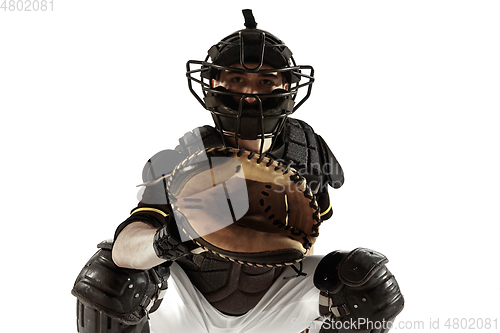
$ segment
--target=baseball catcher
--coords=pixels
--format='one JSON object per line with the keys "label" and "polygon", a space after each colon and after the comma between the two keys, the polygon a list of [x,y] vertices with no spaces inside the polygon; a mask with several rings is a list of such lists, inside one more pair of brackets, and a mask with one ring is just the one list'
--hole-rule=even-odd
{"label": "baseball catcher", "polygon": [[312,249],[320,234],[321,224],[332,216],[328,187],[340,188],[344,182],[343,171],[327,144],[306,122],[290,117],[309,97],[315,73],[311,66],[297,65],[289,48],[274,35],[258,29],[251,10],[244,10],[245,28],[228,36],[210,48],[204,61],[187,61],[188,87],[200,104],[211,113],[216,125],[198,127],[184,135],[175,149],[161,151],[148,160],[143,170],[142,199],[125,221],[118,226],[113,240],[99,244],[97,253],[89,260],[77,278],[72,292],[77,298],[77,326],[80,333],[109,332],[137,333],[156,332],[304,332],[387,332],[393,320],[403,308],[404,300],[394,276],[387,268],[388,259],[382,254],[366,248],[332,252],[325,256],[314,255]]}

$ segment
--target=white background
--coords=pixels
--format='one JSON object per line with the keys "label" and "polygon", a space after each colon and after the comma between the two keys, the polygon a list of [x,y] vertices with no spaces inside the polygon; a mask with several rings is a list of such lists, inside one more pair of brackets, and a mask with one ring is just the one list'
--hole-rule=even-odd
{"label": "white background", "polygon": [[500,275],[498,253],[500,166],[499,145],[500,77],[500,4],[496,1],[185,1],[175,4],[164,1],[54,1],[53,11],[23,12],[0,11],[0,74],[2,222],[1,321],[18,324],[18,332],[75,332],[75,299],[69,294],[75,278],[100,241],[112,237],[114,230],[134,206],[143,163],[158,150],[175,147],[178,137],[195,127],[213,122],[187,90],[184,65],[188,59],[203,60],[209,47],[226,35],[243,27],[242,8],[252,8],[260,28],[272,32],[287,43],[299,64],[314,65],[317,77],[310,100],[295,113],[324,137],[344,168],[347,183],[340,189],[331,192],[334,215],[322,227],[315,253],[323,255],[333,250],[368,247],[386,254],[406,299],[406,307],[398,319],[408,327],[423,325],[420,329],[454,333],[444,325],[447,318],[492,319],[499,318]]}

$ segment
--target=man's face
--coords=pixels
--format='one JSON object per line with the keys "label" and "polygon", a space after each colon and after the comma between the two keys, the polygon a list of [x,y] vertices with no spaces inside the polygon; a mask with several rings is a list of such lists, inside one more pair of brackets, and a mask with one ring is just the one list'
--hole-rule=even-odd
{"label": "man's face", "polygon": [[[246,94],[270,94],[276,89],[281,89],[288,90],[288,83],[284,82],[283,77],[281,72],[251,73],[228,70],[222,70],[218,78],[212,80],[212,88],[222,87],[231,92]],[[261,149],[261,139],[253,140],[239,140],[237,145],[234,137],[229,136],[227,139],[231,146],[242,148],[257,152]],[[258,100],[253,97],[245,97],[244,102],[243,109],[247,110],[252,109],[257,110]],[[270,148],[272,140],[269,138],[264,140],[263,153]],[[239,104],[241,96],[232,96],[235,103]],[[259,65],[253,64],[246,64],[246,68],[255,68]],[[274,68],[263,64],[262,70],[272,69]],[[244,68],[240,64],[236,64],[229,67],[238,68]],[[233,135],[235,132],[226,132]],[[262,103],[266,100],[262,98]]]}
{"label": "man's face", "polygon": [[[215,88],[221,86],[231,92],[247,94],[270,94],[276,89],[281,89],[288,90],[288,83],[284,83],[283,77],[281,72],[251,73],[227,70],[221,71],[218,79],[212,79],[212,87]],[[251,105],[257,103],[256,98],[250,97],[245,98],[245,102]],[[265,65],[261,66],[261,70],[272,69],[272,67]],[[258,66],[255,64],[248,64],[245,66],[251,69]],[[241,64],[236,64],[229,67],[238,68],[242,68]],[[234,96],[235,101],[239,103],[240,97]]]}

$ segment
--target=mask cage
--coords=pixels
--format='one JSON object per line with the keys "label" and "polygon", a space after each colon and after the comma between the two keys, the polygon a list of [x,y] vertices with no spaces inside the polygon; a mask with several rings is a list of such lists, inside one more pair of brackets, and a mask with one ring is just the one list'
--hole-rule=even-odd
{"label": "mask cage", "polygon": [[[281,133],[287,116],[295,112],[310,96],[314,79],[314,70],[312,66],[297,65],[288,47],[278,39],[265,31],[247,28],[236,32],[225,38],[217,44],[211,47],[204,61],[191,60],[186,63],[186,74],[188,81],[188,88],[192,94],[204,108],[210,111],[224,143],[224,136],[234,137],[238,148],[238,139],[245,139],[245,135],[241,136],[243,122],[256,127],[260,133],[255,136],[262,139],[260,153],[262,153],[264,139],[273,138],[271,149],[276,142],[275,138]],[[211,81],[216,78],[216,73],[223,70],[240,71],[246,73],[280,72],[285,77],[288,84],[288,91],[280,90],[276,93],[266,94],[249,94],[218,90],[211,87]],[[243,101],[249,97],[254,98],[258,101],[257,114],[249,114],[244,112]],[[282,102],[275,108],[271,110],[264,109],[263,101],[274,98],[281,98]],[[230,108],[220,100],[225,98],[239,98],[238,108]],[[249,68],[245,62],[258,64],[255,68]],[[264,64],[271,65],[273,69],[261,69]],[[238,62],[242,68],[229,67]],[[198,91],[194,89],[193,82],[200,85]],[[232,124],[228,132],[227,124]],[[273,129],[269,133],[269,128]]]}
{"label": "mask cage", "polygon": [[[238,68],[218,65],[208,62],[208,57],[203,61],[191,60],[187,62],[186,67],[187,70],[186,75],[188,79],[188,88],[193,95],[204,108],[208,110],[207,104],[205,103],[205,99],[209,93],[216,95],[219,94],[224,95],[246,97],[259,97],[263,98],[276,97],[289,97],[295,102],[293,108],[290,113],[295,112],[310,96],[314,79],[314,70],[312,66],[303,65],[281,68],[277,68],[261,70]],[[203,75],[210,72],[214,69],[219,70],[224,70],[239,71],[249,73],[271,73],[278,72],[285,73],[289,72],[293,76],[307,79],[306,83],[300,83],[300,81],[289,83],[289,87],[288,92],[276,94],[248,94],[232,92],[220,92],[211,87],[210,81],[215,78],[211,75]],[[300,88],[308,87],[305,95],[300,98],[298,103],[296,101]],[[194,90],[192,82],[200,84],[202,94]],[[192,69],[192,66],[198,66],[198,68]],[[194,77],[197,73],[200,77]]]}
{"label": "mask cage", "polygon": [[[242,120],[244,121],[250,118],[259,118],[258,124],[260,133],[259,138],[263,139],[274,138],[282,131],[287,116],[295,112],[310,96],[314,79],[314,70],[312,66],[296,66],[285,68],[281,68],[256,71],[254,70],[250,71],[233,67],[216,65],[206,61],[191,60],[187,62],[187,70],[188,86],[190,91],[193,95],[203,107],[211,112],[215,123],[222,137],[227,136],[234,137],[237,145],[240,137]],[[256,94],[240,93],[228,91],[221,91],[211,87],[211,75],[207,77],[202,73],[210,73],[212,69],[237,71],[246,72],[258,72],[262,73],[269,72],[280,72],[284,73],[289,72],[294,76],[301,78],[301,80],[294,83],[289,83],[288,91],[284,91],[280,89],[278,93],[264,94]],[[258,101],[257,106],[258,114],[251,115],[244,112],[243,105],[243,101],[248,97],[254,98]],[[238,109],[232,109],[224,106],[220,100],[221,96],[234,97],[239,99]],[[270,98],[282,98],[283,100],[277,109],[267,110],[264,108],[263,101]],[[234,134],[227,133],[228,129],[222,124],[227,122],[228,118],[236,119],[236,124]],[[273,122],[278,119],[276,126],[272,132],[268,132],[264,129],[265,125]],[[193,88],[193,82],[201,87],[201,93]],[[301,96],[298,94],[307,87],[306,93]],[[262,139],[260,152],[262,153],[263,141]],[[273,140],[272,149],[276,140]],[[255,120],[251,123],[255,124]]]}

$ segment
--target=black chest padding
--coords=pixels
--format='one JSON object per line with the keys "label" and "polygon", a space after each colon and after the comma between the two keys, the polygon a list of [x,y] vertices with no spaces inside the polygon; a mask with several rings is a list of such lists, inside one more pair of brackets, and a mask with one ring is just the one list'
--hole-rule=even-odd
{"label": "black chest padding", "polygon": [[210,126],[206,125],[201,127],[196,128],[191,132],[187,132],[183,137],[179,139],[179,145],[174,149],[187,157],[207,148],[225,147],[219,132],[214,128]]}
{"label": "black chest padding", "polygon": [[159,178],[172,172],[178,164],[182,162],[186,158],[197,152],[206,148],[223,147],[222,140],[218,131],[212,127],[207,125],[205,126],[196,128],[191,132],[187,132],[183,137],[179,139],[179,145],[173,150],[169,149],[161,151],[157,153],[147,161],[143,169],[142,177],[144,182],[148,182]]}
{"label": "black chest padding", "polygon": [[344,179],[343,172],[338,162],[324,140],[318,135],[314,131],[306,122],[296,119],[288,118],[283,139],[284,143],[284,150],[282,159],[289,162],[300,174],[306,178],[313,191],[317,192],[319,187],[328,184],[336,189],[343,184]]}
{"label": "black chest padding", "polygon": [[284,150],[282,158],[286,161],[290,161],[295,169],[304,176],[309,175],[319,176],[321,172],[321,164],[318,148],[318,143],[314,132],[310,126],[304,122],[297,119],[289,118],[286,124],[286,130],[284,138]]}
{"label": "black chest padding", "polygon": [[[254,308],[282,272],[282,268],[260,268],[240,265],[224,259],[216,255],[208,253],[197,255],[191,254],[181,258],[176,261],[185,272],[193,285],[200,291],[213,306],[223,313],[230,315],[241,315]],[[272,153],[277,159],[281,159],[286,163],[290,163],[301,175],[305,177],[313,189],[317,191],[320,185],[328,184],[334,187],[339,187],[343,182],[343,175],[340,166],[323,139],[306,123],[298,119],[288,118],[285,129],[279,139],[281,143]],[[185,134],[179,141],[179,145],[174,150],[181,155],[187,157],[203,149],[224,146],[220,133],[214,128],[210,126],[203,126]],[[336,176],[333,171],[341,170]],[[334,169],[328,166],[335,164]]]}
{"label": "black chest padding", "polygon": [[231,262],[210,253],[203,253],[199,255],[190,255],[183,257],[176,261],[188,276],[190,280],[213,306],[223,313],[230,315],[242,315],[257,305],[260,300],[271,286],[276,279],[282,272],[282,268],[262,268],[246,266]]}
{"label": "black chest padding", "polygon": [[[284,133],[279,137],[282,145],[272,152],[275,157],[282,160],[286,163],[291,163],[294,168],[303,176],[307,179],[312,189],[317,192],[320,185],[328,184],[335,188],[342,186],[344,179],[342,168],[324,140],[305,122],[298,119],[291,118],[287,118]],[[206,125],[185,134],[179,141],[179,145],[174,149],[186,157],[206,148],[221,147],[225,146],[219,133],[214,127]]]}

